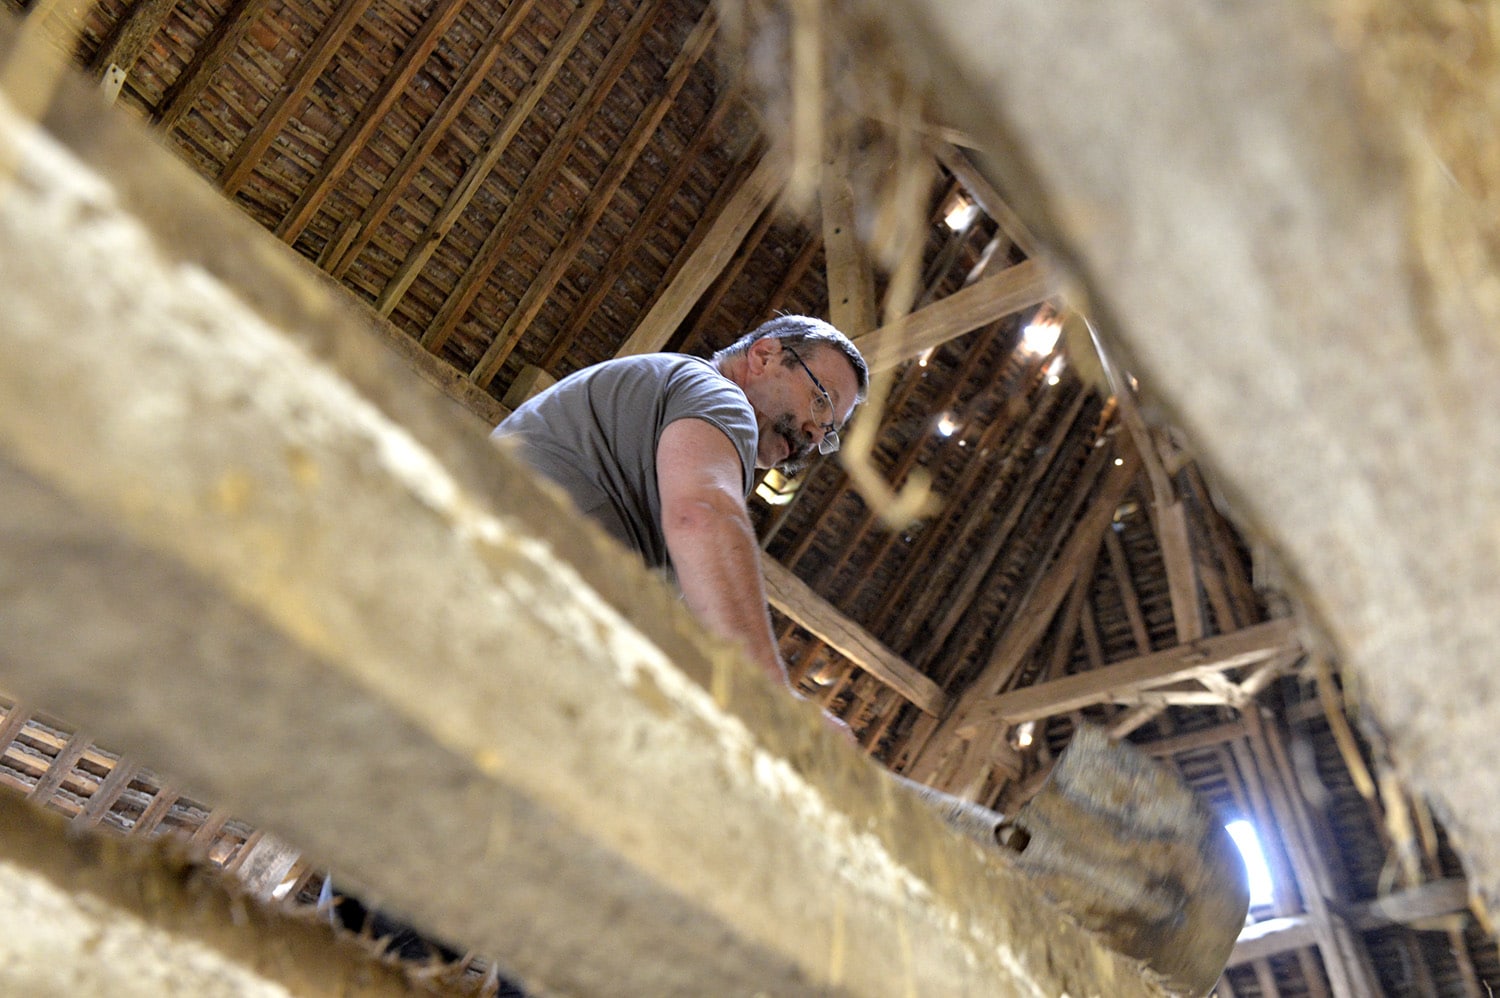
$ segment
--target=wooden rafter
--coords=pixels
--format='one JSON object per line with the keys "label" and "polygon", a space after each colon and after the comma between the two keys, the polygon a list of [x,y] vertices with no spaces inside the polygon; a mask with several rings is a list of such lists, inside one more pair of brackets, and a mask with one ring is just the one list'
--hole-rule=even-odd
{"label": "wooden rafter", "polygon": [[535,0],[518,0],[507,8],[432,114],[360,216],[356,224],[344,237],[344,245],[337,247],[328,270],[336,278],[342,277],[361,253],[395,206],[438,143],[448,134],[474,94],[484,82],[505,46],[533,7]]}
{"label": "wooden rafter", "polygon": [[290,244],[294,243],[387,114],[436,47],[444,34],[464,8],[468,0],[440,0],[382,81],[378,89],[360,111],[355,121],[346,129],[313,178],[275,230],[275,234]]}
{"label": "wooden rafter", "polygon": [[[811,581],[814,588],[821,589],[831,581],[858,552],[872,531],[878,529],[880,522],[877,512],[867,504],[862,504],[857,521],[841,531],[839,555],[826,561]],[[940,465],[950,448],[956,450],[963,441],[956,434],[940,442],[938,455],[930,455],[928,444],[937,432],[930,421],[925,431],[912,435],[893,463],[882,470],[885,477],[894,487],[900,488],[920,459],[927,455],[929,465]],[[932,410],[942,412],[956,402],[977,367],[988,354],[998,330],[992,327],[965,354],[956,372],[952,373],[942,391],[933,397]],[[877,551],[866,559],[866,564],[881,564],[885,554],[901,536],[901,532],[885,529]],[[982,467],[982,462],[967,462],[964,476],[954,485],[953,494],[963,494],[963,482],[972,480]],[[987,425],[979,446],[998,435],[1005,425],[1003,419]],[[873,581],[866,573],[860,584],[861,591]],[[923,535],[940,532],[934,523]]]}
{"label": "wooden rafter", "polygon": [[1279,732],[1272,726],[1264,725],[1258,711],[1246,711],[1251,734],[1250,743],[1257,758],[1265,763],[1266,769],[1263,773],[1268,799],[1282,835],[1292,846],[1289,852],[1308,914],[1313,918],[1318,945],[1323,956],[1334,998],[1354,998],[1379,992],[1379,986],[1363,941],[1343,920],[1336,917],[1331,905],[1342,896],[1325,856],[1319,848],[1301,797],[1291,792],[1291,767],[1279,740]]}
{"label": "wooden rafter", "polygon": [[562,164],[573,154],[578,141],[603,106],[611,90],[639,51],[654,16],[662,8],[642,3],[586,87],[562,127],[555,132],[534,168],[480,247],[422,335],[423,345],[433,353],[441,348],[463,317],[515,240],[520,239]]}
{"label": "wooden rafter", "polygon": [[977,705],[975,713],[1016,723],[1047,717],[1123,696],[1131,696],[1184,680],[1222,672],[1283,655],[1297,648],[1297,630],[1294,620],[1284,618],[1163,651],[1146,654],[1097,669],[1001,694]]}
{"label": "wooden rafter", "polygon": [[785,181],[785,165],[772,156],[765,156],[716,217],[703,221],[703,236],[695,239],[695,248],[616,354],[622,356],[655,352],[663,348],[692,307],[727,264],[755,222],[777,197]]}
{"label": "wooden rafter", "polygon": [[628,266],[637,260],[640,248],[648,234],[658,230],[689,173],[715,137],[725,117],[732,109],[740,106],[741,97],[737,88],[720,95],[708,118],[695,130],[688,146],[675,160],[667,176],[655,189],[652,196],[600,272],[590,281],[587,293],[573,308],[564,326],[552,340],[540,362],[542,369],[554,372],[582,332],[594,322],[596,314]]}
{"label": "wooden rafter", "polygon": [[[376,307],[382,314],[390,315],[453,226],[460,218],[602,8],[601,0],[591,0],[576,12],[534,73],[523,95],[512,104],[493,134],[489,137],[378,298]],[[505,211],[436,316],[421,338],[424,347],[435,354],[441,347],[452,327],[453,313],[466,308],[481,280],[490,271],[492,254],[503,244],[502,235],[511,236],[518,203],[531,203],[537,190],[550,178],[553,167],[568,153],[585,112],[592,112],[635,49],[652,7],[643,3],[606,60],[602,75],[594,79],[569,124],[555,134],[540,162]]]}
{"label": "wooden rafter", "polygon": [[[1048,462],[1032,459],[1022,480],[1012,483],[1011,472],[1016,462],[1031,456],[1044,427],[1048,432],[1040,446],[1049,454],[1056,454],[1084,409],[1085,396],[1079,392],[1060,414],[1055,405],[1039,404],[1032,407],[1009,453],[998,464],[983,489],[974,493],[945,551],[948,559],[959,559],[964,566],[953,587],[919,586],[913,606],[903,612],[897,644],[902,646],[923,622],[932,619],[942,604],[943,608],[916,660],[925,661],[942,645],[970,607],[991,568],[1022,515],[1032,492],[1045,474]],[[1001,508],[1002,496],[1004,513],[999,522],[992,520],[996,509]]]}
{"label": "wooden rafter", "polygon": [[901,659],[866,631],[832,607],[792,573],[770,559],[762,559],[768,599],[774,607],[862,669],[903,696],[928,714],[942,714],[948,699],[932,680]]}
{"label": "wooden rafter", "polygon": [[[1092,499],[1090,509],[1078,523],[1063,548],[1034,589],[1024,614],[1018,614],[996,644],[986,664],[933,734],[928,744],[940,746],[971,722],[971,714],[993,695],[1017,667],[1021,657],[1044,633],[1084,564],[1092,564],[1093,556],[1120,500],[1128,490],[1139,470],[1139,461],[1128,447],[1117,465],[1111,468]],[[919,755],[913,762],[912,777],[918,780],[936,764],[931,758],[925,763]]]}
{"label": "wooden rafter", "polygon": [[802,281],[822,247],[821,233],[810,232],[792,262],[785,270],[777,284],[767,296],[765,302],[759,311],[757,325],[772,318],[783,305],[787,297]]}
{"label": "wooden rafter", "polygon": [[218,180],[219,186],[226,195],[232,197],[248,179],[277,135],[304,101],[316,81],[370,5],[371,0],[341,0],[340,4],[326,23],[304,57],[298,63],[290,79],[284,83],[271,103],[221,170]]}
{"label": "wooden rafter", "polygon": [[[1030,639],[1024,644],[1002,637],[1011,632],[1015,622],[1040,611],[1050,620],[1085,564],[1092,565],[1097,553],[1084,546],[1070,547],[1067,581],[1062,580],[1053,556],[1072,542],[1080,514],[1093,499],[1095,491],[1106,478],[1106,469],[1114,456],[1108,447],[1090,447],[1085,452],[1087,456],[1072,488],[1050,504],[1036,505],[1036,499],[1047,487],[1046,482],[1059,472],[1058,461],[1042,462],[1047,468],[1040,473],[1038,490],[1018,493],[1014,522],[1007,513],[1006,532],[1016,532],[1024,522],[1028,528],[1024,537],[1028,573],[1007,589],[1002,636],[998,641],[992,631],[971,627],[960,635],[956,651],[950,644],[948,654],[958,660],[966,660],[976,645],[989,647],[984,656],[989,660],[1005,659],[1006,667],[990,675],[991,693],[1013,685],[1045,628],[1026,632]],[[997,554],[983,567],[986,573],[1004,560]],[[940,634],[935,632],[929,650],[944,647],[935,643]],[[974,594],[964,594],[964,610]],[[959,619],[951,609],[948,618],[956,624]],[[982,578],[972,573],[968,578]]]}
{"label": "wooden rafter", "polygon": [[1120,540],[1118,531],[1111,529],[1105,532],[1103,538],[1104,546],[1116,585],[1120,592],[1122,603],[1138,655],[1148,654],[1152,648],[1150,636],[1132,579],[1131,570]]}
{"label": "wooden rafter", "polygon": [[929,305],[854,339],[873,371],[883,370],[984,325],[1043,302],[1057,294],[1058,289],[1052,276],[1041,263],[1029,260],[998,272]]}
{"label": "wooden rafter", "polygon": [[[769,233],[777,219],[776,211],[766,211],[745,236],[731,258],[696,305],[696,315],[690,329],[681,327],[668,343],[668,349],[685,349],[688,344],[694,343],[712,327],[714,319],[722,304]],[[737,324],[732,330],[736,333],[749,330]]]}
{"label": "wooden rafter", "polygon": [[1040,256],[1040,246],[1020,219],[964,151],[949,142],[932,142],[932,150],[937,159],[954,177],[985,213],[996,222],[1000,230],[1030,258],[1035,259]]}
{"label": "wooden rafter", "polygon": [[240,0],[218,21],[181,75],[166,92],[155,113],[155,121],[164,130],[170,130],[203,93],[218,70],[230,59],[245,34],[268,5],[271,0]]}
{"label": "wooden rafter", "polygon": [[660,88],[639,116],[589,194],[588,199],[569,226],[567,235],[549,256],[468,376],[483,387],[493,380],[572,263],[672,107],[673,102],[715,37],[718,22],[712,6],[707,8],[666,73]]}

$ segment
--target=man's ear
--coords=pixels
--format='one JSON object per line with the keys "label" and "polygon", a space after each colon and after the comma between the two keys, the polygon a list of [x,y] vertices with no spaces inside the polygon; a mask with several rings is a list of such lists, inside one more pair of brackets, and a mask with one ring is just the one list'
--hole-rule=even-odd
{"label": "man's ear", "polygon": [[772,337],[765,337],[751,343],[748,352],[754,369],[759,373],[767,369],[779,357],[780,349],[780,341]]}

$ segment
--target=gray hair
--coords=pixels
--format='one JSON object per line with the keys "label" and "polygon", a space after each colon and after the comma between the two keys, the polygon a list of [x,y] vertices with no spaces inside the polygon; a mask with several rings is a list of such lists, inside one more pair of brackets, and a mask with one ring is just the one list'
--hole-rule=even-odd
{"label": "gray hair", "polygon": [[[712,359],[715,363],[747,352],[752,344],[760,339],[771,338],[782,341],[783,346],[797,347],[806,344],[825,346],[837,350],[847,359],[854,371],[857,382],[856,404],[864,401],[868,393],[869,375],[868,365],[858,349],[850,339],[830,323],[813,317],[798,315],[782,315],[769,320],[712,355]],[[796,362],[788,360],[787,367]]]}

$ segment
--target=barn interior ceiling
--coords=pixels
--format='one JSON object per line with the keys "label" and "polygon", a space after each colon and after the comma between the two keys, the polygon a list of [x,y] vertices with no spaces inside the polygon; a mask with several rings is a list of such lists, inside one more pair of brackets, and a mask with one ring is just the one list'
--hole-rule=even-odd
{"label": "barn interior ceiling", "polygon": [[[1071,286],[939,106],[896,88],[858,101],[865,118],[819,117],[861,87],[804,3],[784,24],[758,5],[687,0],[138,0],[87,4],[70,55],[124,115],[133,115],[220,194],[358,303],[377,334],[476,418],[476,435],[554,379],[616,355],[662,350],[708,353],[779,312],[825,315],[854,337],[886,378],[884,401],[857,417],[870,442],[847,459],[822,458],[795,480],[767,473],[751,498],[778,638],[797,688],[849,723],[864,753],[892,771],[1007,812],[1028,799],[1081,722],[1097,723],[1168,762],[1230,822],[1248,822],[1264,852],[1269,886],[1217,991],[1224,996],[1427,994],[1479,998],[1500,982],[1500,959],[1482,905],[1472,905],[1461,861],[1422,796],[1404,789],[1356,716],[1333,661],[1313,642],[1272,557],[1237,527],[1188,436],[1142,404],[1151,389],[1106,353],[1064,295]],[[0,780],[88,823],[125,831],[180,830],[230,870],[257,870],[263,894],[314,903],[324,871],[212,803],[196,801],[152,760],[125,759],[68,724],[63,706],[0,701]],[[483,987],[489,964],[473,955],[455,984]],[[885,516],[894,500],[927,494],[921,516]]]}

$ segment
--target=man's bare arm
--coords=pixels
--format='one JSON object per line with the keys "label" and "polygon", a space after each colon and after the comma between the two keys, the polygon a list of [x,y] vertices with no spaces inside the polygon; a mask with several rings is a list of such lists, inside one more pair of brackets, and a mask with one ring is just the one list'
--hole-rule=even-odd
{"label": "man's bare arm", "polygon": [[708,629],[739,644],[782,685],[787,685],[786,672],[771,629],[754,529],[743,499],[743,470],[738,452],[724,432],[703,420],[684,419],[671,423],[662,433],[657,449],[657,475],[662,507],[662,527],[671,560],[687,606]]}

